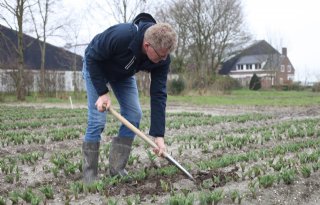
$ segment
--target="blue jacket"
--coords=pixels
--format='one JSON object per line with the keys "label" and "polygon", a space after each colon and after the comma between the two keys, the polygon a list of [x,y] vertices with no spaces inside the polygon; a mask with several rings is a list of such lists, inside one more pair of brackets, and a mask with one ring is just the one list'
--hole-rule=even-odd
{"label": "blue jacket", "polygon": [[109,82],[117,81],[131,76],[140,71],[145,71],[150,72],[151,76],[150,94],[151,98],[151,125],[149,133],[152,136],[163,137],[165,130],[165,114],[167,95],[166,86],[169,69],[169,65],[171,61],[169,56],[165,61],[162,61],[155,63],[151,62],[146,55],[142,53],[142,46],[145,30],[156,23],[156,22],[152,16],[145,13],[143,13],[138,15],[132,23],[125,23],[114,25],[103,32],[95,36],[88,46],[85,51],[85,58],[88,72],[89,72],[92,82],[99,96],[104,94],[109,91],[106,85]]}

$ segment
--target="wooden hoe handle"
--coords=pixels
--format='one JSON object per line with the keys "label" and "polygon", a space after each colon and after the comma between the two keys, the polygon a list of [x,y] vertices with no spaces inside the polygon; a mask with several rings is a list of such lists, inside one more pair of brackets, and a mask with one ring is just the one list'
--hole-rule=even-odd
{"label": "wooden hoe handle", "polygon": [[117,112],[111,107],[108,108],[109,112],[113,115],[122,123],[126,126],[137,135],[140,137],[154,148],[158,148],[154,141],[153,141],[137,128],[134,126],[127,120]]}

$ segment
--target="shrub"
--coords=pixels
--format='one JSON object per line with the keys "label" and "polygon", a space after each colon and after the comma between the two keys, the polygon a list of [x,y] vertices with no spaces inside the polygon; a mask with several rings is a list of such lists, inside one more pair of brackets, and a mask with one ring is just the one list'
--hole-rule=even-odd
{"label": "shrub", "polygon": [[312,87],[312,91],[315,92],[320,92],[320,82],[315,83]]}
{"label": "shrub", "polygon": [[234,79],[229,76],[217,76],[213,84],[213,88],[219,91],[229,91],[233,89],[237,89],[241,88],[241,87],[239,83],[236,79]]}
{"label": "shrub", "polygon": [[4,102],[4,95],[1,91],[0,94],[0,102]]}
{"label": "shrub", "polygon": [[249,89],[252,90],[259,90],[261,87],[261,79],[254,73],[250,81],[249,85]]}
{"label": "shrub", "polygon": [[300,82],[292,82],[294,83],[290,84],[290,90],[301,91],[303,91],[305,89],[304,86],[302,86]]}
{"label": "shrub", "polygon": [[300,82],[292,82],[294,83],[289,83],[281,85],[276,85],[272,87],[276,89],[276,90],[287,91],[302,91],[306,89],[306,87],[302,86]]}
{"label": "shrub", "polygon": [[169,94],[176,95],[177,95],[181,94],[184,90],[186,85],[185,86],[185,82],[183,78],[181,77],[179,77],[179,78],[171,80],[168,85],[168,88]]}

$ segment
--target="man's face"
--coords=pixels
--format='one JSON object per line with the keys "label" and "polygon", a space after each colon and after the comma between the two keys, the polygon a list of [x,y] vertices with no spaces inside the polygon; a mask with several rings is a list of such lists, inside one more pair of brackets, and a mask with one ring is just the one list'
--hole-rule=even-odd
{"label": "man's face", "polygon": [[145,47],[146,45],[145,50],[146,48],[146,53],[148,57],[153,63],[157,63],[161,61],[162,60],[166,60],[166,59],[170,53],[169,50],[164,48],[165,49],[160,49],[156,50],[149,42],[146,42]]}

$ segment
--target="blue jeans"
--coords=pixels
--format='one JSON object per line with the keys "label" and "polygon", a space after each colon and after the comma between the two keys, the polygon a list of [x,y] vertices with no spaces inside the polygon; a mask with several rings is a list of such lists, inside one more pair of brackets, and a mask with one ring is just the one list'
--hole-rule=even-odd
{"label": "blue jeans", "polygon": [[[139,128],[140,121],[142,116],[142,111],[140,106],[139,99],[138,91],[136,81],[134,76],[130,77],[120,81],[109,83],[115,96],[119,102],[121,115],[125,118],[131,123],[138,128]],[[86,64],[84,59],[83,66],[83,77],[85,81],[86,85],[88,106],[88,116],[87,127],[84,139],[85,142],[99,142],[101,139],[101,134],[105,128],[107,116],[107,111],[103,112],[99,112],[96,107],[95,104],[99,96],[96,91],[92,83],[89,73],[86,68]],[[122,124],[119,129],[118,136],[121,137],[125,137],[134,138],[135,134],[129,129],[124,125]]]}

